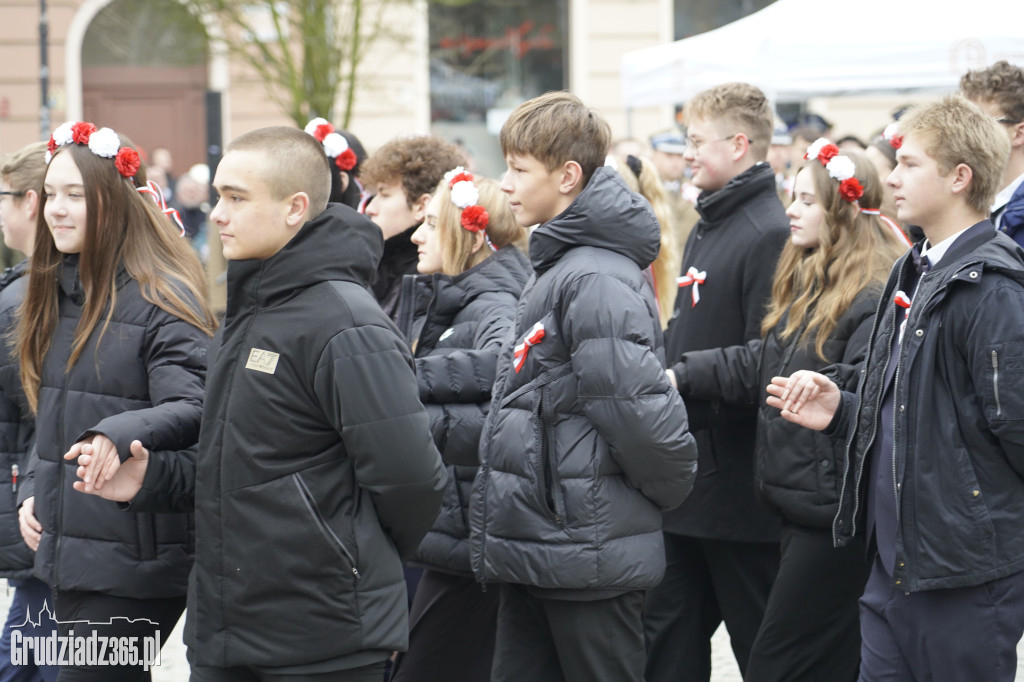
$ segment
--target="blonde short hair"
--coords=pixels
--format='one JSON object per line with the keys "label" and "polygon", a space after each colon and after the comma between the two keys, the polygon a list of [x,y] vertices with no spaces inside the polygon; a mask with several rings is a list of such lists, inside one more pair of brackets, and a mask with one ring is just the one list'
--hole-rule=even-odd
{"label": "blonde short hair", "polygon": [[774,114],[768,99],[760,89],[750,84],[739,82],[731,82],[710,88],[699,93],[686,103],[684,110],[684,116],[687,122],[700,119],[728,127],[735,133],[745,133],[750,143],[751,154],[756,162],[766,160],[774,128]]}
{"label": "blonde short hair", "polygon": [[942,174],[947,174],[961,163],[970,167],[973,175],[967,196],[968,203],[976,210],[987,215],[995,195],[1000,187],[1010,152],[1010,145],[1007,135],[991,117],[961,95],[953,95],[933,104],[911,108],[899,121],[899,132],[904,135],[914,135],[922,140],[927,155],[936,161]]}

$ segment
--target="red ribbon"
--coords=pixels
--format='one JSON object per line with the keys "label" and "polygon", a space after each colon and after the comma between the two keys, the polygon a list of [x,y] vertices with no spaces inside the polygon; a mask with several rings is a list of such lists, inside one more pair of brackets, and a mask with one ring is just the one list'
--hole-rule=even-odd
{"label": "red ribbon", "polygon": [[707,275],[706,271],[699,271],[694,267],[690,267],[686,275],[677,278],[677,284],[680,288],[692,285],[692,303],[691,307],[695,306],[700,301],[699,288],[699,284],[704,284]]}
{"label": "red ribbon", "polygon": [[520,371],[525,363],[526,358],[529,348],[538,343],[544,338],[545,333],[543,323],[537,322],[531,329],[524,341],[514,347],[514,367],[516,374]]}
{"label": "red ribbon", "polygon": [[910,308],[912,302],[905,292],[901,290],[896,292],[894,299],[894,303],[898,306],[906,309]]}

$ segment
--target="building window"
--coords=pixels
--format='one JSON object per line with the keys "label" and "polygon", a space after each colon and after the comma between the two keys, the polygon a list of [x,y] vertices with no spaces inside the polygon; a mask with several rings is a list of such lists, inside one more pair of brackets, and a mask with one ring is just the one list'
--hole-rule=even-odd
{"label": "building window", "polygon": [[775,0],[674,0],[675,34],[676,41],[685,38],[715,29],[737,20],[772,4]]}
{"label": "building window", "polygon": [[431,117],[434,132],[463,145],[473,156],[479,172],[496,177],[503,168],[496,134],[507,113],[523,101],[552,90],[567,88],[567,0],[471,0],[467,2],[446,2],[442,0],[429,4],[430,86]]}

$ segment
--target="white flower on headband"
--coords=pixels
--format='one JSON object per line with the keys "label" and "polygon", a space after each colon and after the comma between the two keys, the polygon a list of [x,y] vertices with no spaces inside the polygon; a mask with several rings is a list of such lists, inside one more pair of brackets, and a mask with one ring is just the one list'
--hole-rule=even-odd
{"label": "white flower on headband", "polygon": [[60,146],[71,143],[72,139],[72,127],[75,122],[71,121],[67,121],[59,126],[53,131],[52,136],[57,146]]}
{"label": "white flower on headband", "polygon": [[327,156],[333,158],[337,157],[349,148],[347,141],[341,134],[335,132],[327,135],[324,139],[322,143]]}
{"label": "white flower on headband", "polygon": [[53,155],[48,149],[45,154],[45,164],[47,165],[51,162]]}
{"label": "white flower on headband", "polygon": [[458,175],[465,172],[465,168],[461,166],[457,166],[457,167],[449,171],[444,174],[444,178],[445,182],[450,184],[452,179]]}
{"label": "white flower on headband", "polygon": [[476,204],[479,198],[479,192],[473,182],[464,180],[456,183],[451,189],[451,195],[452,201],[458,208],[463,209]]}
{"label": "white flower on headband", "polygon": [[825,167],[829,174],[832,178],[841,182],[855,176],[855,164],[850,158],[846,156],[839,155],[832,158]]}
{"label": "white flower on headband", "polygon": [[120,140],[116,132],[107,126],[91,134],[88,144],[89,149],[96,155],[106,158],[112,158],[116,156],[120,147]]}
{"label": "white flower on headband", "polygon": [[809,160],[817,158],[822,148],[830,142],[825,138],[819,138],[809,146],[804,158]]}
{"label": "white flower on headband", "polygon": [[329,122],[325,119],[321,117],[317,117],[312,120],[305,126],[304,131],[308,134],[315,135],[316,130],[319,126],[324,125],[329,125]]}

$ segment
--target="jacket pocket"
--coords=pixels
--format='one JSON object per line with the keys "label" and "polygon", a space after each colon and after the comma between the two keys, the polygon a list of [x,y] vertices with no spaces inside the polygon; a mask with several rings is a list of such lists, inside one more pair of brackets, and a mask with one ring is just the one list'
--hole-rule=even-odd
{"label": "jacket pocket", "polygon": [[987,407],[987,415],[996,420],[1010,421],[1024,419],[1024,365],[1024,343],[1014,342],[994,346],[989,349],[986,361],[989,378],[988,392],[991,402]]}
{"label": "jacket pocket", "polygon": [[301,499],[315,526],[328,544],[339,556],[356,579],[361,577],[354,557],[345,545],[326,521],[319,509],[311,492],[304,481],[298,473],[293,473],[291,477],[297,488]]}
{"label": "jacket pocket", "polygon": [[565,528],[565,505],[557,463],[557,456],[552,453],[554,436],[550,413],[548,389],[545,385],[540,390],[534,413],[535,435],[536,450],[538,454],[537,461],[537,479],[540,484],[541,502],[550,519],[560,528]]}

